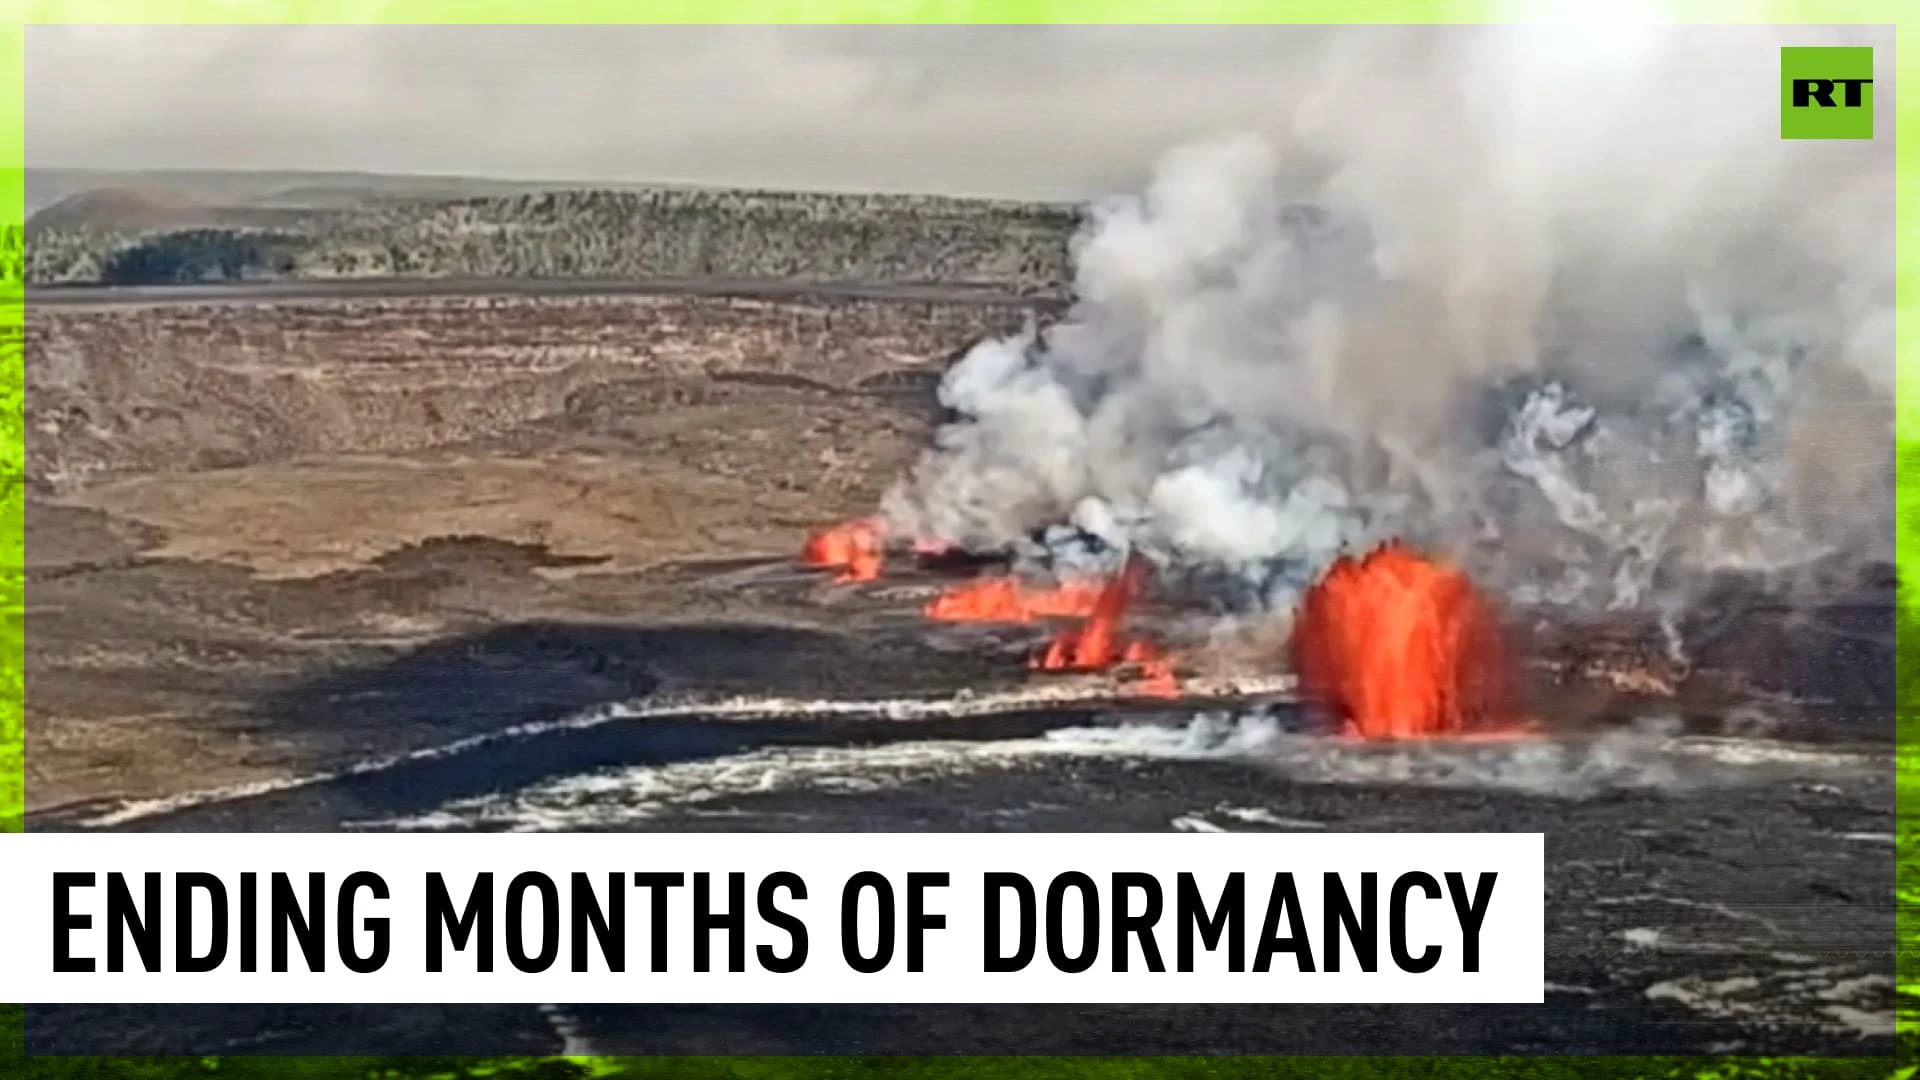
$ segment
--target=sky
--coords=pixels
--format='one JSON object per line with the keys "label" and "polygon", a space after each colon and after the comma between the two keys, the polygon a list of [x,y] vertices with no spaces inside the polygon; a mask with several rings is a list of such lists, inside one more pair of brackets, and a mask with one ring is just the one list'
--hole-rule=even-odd
{"label": "sky", "polygon": [[[1289,27],[537,27],[33,26],[27,44],[28,164],[39,167],[352,170],[536,180],[645,181],[1075,199],[1134,187],[1161,153],[1177,144],[1230,131],[1284,131],[1328,63],[1337,63],[1339,35],[1478,32]],[[1606,49],[1613,38],[1604,27],[1580,26],[1558,36],[1551,48]]]}
{"label": "sky", "polygon": [[1134,181],[1166,145],[1223,129],[1273,124],[1317,33],[1286,29],[898,27],[31,27],[27,55],[30,165],[117,168],[339,169],[531,179],[649,180],[1040,197],[1078,197]]}

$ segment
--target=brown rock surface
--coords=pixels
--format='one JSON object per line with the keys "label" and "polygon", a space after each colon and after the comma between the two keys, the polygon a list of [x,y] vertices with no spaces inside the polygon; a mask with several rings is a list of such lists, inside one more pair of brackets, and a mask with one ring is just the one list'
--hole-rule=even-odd
{"label": "brown rock surface", "polygon": [[[1019,326],[1023,310],[989,305],[623,296],[537,298],[490,297],[33,309],[28,323],[29,810],[79,799],[144,797],[338,763],[386,742],[431,741],[445,731],[360,731],[347,705],[333,734],[296,730],[285,720],[287,689],[338,670],[376,666],[432,640],[506,626],[545,625],[498,659],[509,665],[568,637],[574,624],[804,619],[774,601],[687,594],[687,562],[795,552],[808,526],[867,510],[929,431],[939,366],[981,334]],[[489,724],[621,695],[592,669],[609,661],[590,648],[545,680],[500,696]],[[715,682],[716,661],[682,658]],[[651,657],[652,675],[674,665]]]}

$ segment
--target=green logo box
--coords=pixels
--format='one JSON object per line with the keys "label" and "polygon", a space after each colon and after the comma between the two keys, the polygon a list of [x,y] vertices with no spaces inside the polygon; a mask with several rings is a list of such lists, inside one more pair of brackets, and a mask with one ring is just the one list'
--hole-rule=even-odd
{"label": "green logo box", "polygon": [[1786,139],[1873,139],[1873,64],[1871,47],[1781,47],[1781,138]]}

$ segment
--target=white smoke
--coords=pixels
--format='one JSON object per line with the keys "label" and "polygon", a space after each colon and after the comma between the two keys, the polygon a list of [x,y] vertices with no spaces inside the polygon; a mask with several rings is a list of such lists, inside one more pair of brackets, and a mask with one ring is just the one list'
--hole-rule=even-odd
{"label": "white smoke", "polygon": [[[1093,206],[1075,245],[1075,306],[1058,325],[978,346],[947,375],[941,400],[961,415],[883,501],[897,530],[978,548],[1034,549],[1069,564],[1132,546],[1167,564],[1235,580],[1272,607],[1286,607],[1334,555],[1394,534],[1457,558],[1520,601],[1674,611],[1707,574],[1728,570],[1782,573],[1832,555],[1880,559],[1892,542],[1892,141],[1786,142],[1777,133],[1778,33],[1750,28],[1637,28],[1597,39],[1554,28],[1354,29],[1334,38],[1308,93],[1277,132],[1228,135],[1169,152],[1144,192]],[[1877,83],[1880,131],[1891,128],[1891,79]]]}

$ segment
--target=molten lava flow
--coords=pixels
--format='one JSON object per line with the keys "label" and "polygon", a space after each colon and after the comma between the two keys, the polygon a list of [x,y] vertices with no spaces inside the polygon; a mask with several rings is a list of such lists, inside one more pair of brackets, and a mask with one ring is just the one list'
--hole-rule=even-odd
{"label": "molten lava flow", "polygon": [[1086,621],[1080,627],[1064,629],[1054,637],[1034,666],[1047,670],[1096,670],[1110,666],[1123,657],[1123,648],[1116,640],[1117,625],[1144,582],[1147,565],[1136,556],[1130,555],[1122,570],[1106,583],[1097,597]]}
{"label": "molten lava flow", "polygon": [[835,579],[836,583],[872,581],[879,578],[883,559],[880,523],[874,519],[860,519],[811,533],[803,547],[802,561],[809,566],[845,568]]}
{"label": "molten lava flow", "polygon": [[1148,564],[1131,554],[1122,569],[1100,589],[1083,624],[1061,630],[1031,663],[1032,668],[1054,671],[1092,671],[1126,663],[1139,669],[1141,680],[1139,687],[1144,693],[1169,697],[1178,696],[1178,684],[1171,667],[1154,645],[1144,640],[1122,641],[1118,635],[1118,624],[1144,584]]}
{"label": "molten lava flow", "polygon": [[1334,714],[1350,733],[1368,738],[1413,738],[1460,733],[1510,723],[1507,671],[1494,616],[1462,572],[1432,563],[1399,542],[1390,542],[1358,560],[1343,556],[1307,594],[1294,627],[1291,652],[1303,692]]}
{"label": "molten lava flow", "polygon": [[924,612],[928,618],[946,621],[1024,623],[1043,617],[1080,617],[1092,614],[1102,590],[1100,584],[1088,582],[1067,582],[1052,588],[1028,588],[1013,576],[984,577],[947,589],[925,607]]}
{"label": "molten lava flow", "polygon": [[1154,697],[1177,698],[1180,694],[1179,683],[1173,671],[1171,663],[1165,659],[1158,648],[1148,641],[1137,639],[1128,644],[1122,655],[1122,662],[1136,667],[1140,675],[1135,687],[1141,692]]}

